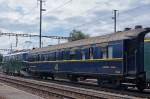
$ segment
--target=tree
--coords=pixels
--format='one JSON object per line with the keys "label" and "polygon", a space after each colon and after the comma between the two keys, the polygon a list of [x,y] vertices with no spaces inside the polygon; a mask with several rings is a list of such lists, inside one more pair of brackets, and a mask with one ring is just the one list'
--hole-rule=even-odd
{"label": "tree", "polygon": [[2,69],[2,64],[3,56],[4,55],[0,54],[0,72]]}
{"label": "tree", "polygon": [[82,31],[74,30],[70,33],[70,39],[69,37],[68,41],[76,41],[77,40],[89,38],[89,35],[84,34]]}
{"label": "tree", "polygon": [[3,55],[1,54],[0,54],[0,61],[1,63],[3,59]]}

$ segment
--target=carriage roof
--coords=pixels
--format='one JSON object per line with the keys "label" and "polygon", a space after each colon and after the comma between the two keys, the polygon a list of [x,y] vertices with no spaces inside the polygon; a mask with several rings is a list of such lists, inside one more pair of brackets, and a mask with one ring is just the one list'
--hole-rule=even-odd
{"label": "carriage roof", "polygon": [[12,53],[3,55],[4,57],[16,55],[27,54],[29,52],[14,52],[16,53]]}
{"label": "carriage roof", "polygon": [[138,36],[140,33],[145,31],[148,29],[146,29],[140,28],[136,29],[125,31],[118,32],[114,33],[101,36],[93,37],[87,38],[89,39],[85,39],[69,42],[56,45],[48,46],[49,47],[38,48],[31,51],[31,53],[45,52],[50,51],[61,49],[71,48],[76,47],[84,46],[93,44],[97,44],[107,42],[119,40],[128,39]]}

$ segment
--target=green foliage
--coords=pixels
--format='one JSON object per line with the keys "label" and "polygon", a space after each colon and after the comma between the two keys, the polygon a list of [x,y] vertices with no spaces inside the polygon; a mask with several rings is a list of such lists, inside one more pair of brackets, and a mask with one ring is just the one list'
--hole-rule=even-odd
{"label": "green foliage", "polygon": [[0,71],[2,71],[2,66],[3,62],[2,64],[3,56],[4,55],[0,54]]}
{"label": "green foliage", "polygon": [[1,54],[0,54],[0,61],[1,63],[3,59],[3,55]]}
{"label": "green foliage", "polygon": [[82,31],[74,30],[70,33],[70,39],[67,41],[76,41],[77,40],[89,38],[89,35],[84,34]]}

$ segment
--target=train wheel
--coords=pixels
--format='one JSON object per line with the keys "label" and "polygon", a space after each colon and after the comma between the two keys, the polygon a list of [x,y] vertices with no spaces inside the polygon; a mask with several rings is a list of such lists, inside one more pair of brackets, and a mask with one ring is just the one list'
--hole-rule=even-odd
{"label": "train wheel", "polygon": [[119,80],[115,80],[115,84],[117,89],[121,89],[122,85],[121,87],[121,81]]}
{"label": "train wheel", "polygon": [[137,86],[136,86],[140,92],[144,92],[142,91],[146,88],[146,84],[144,80],[143,79],[139,79],[137,83]]}
{"label": "train wheel", "polygon": [[78,78],[76,77],[72,77],[71,81],[74,82],[78,82]]}
{"label": "train wheel", "polygon": [[38,77],[41,79],[43,79],[43,76],[41,75]]}
{"label": "train wheel", "polygon": [[68,75],[68,79],[72,82],[78,82],[78,78],[76,76],[72,75]]}
{"label": "train wheel", "polygon": [[138,90],[141,92],[143,92],[143,91],[145,88],[145,86],[141,84],[142,85],[137,85]]}
{"label": "train wheel", "polygon": [[51,76],[52,80],[55,80],[55,76],[53,75]]}
{"label": "train wheel", "polygon": [[84,81],[88,78],[86,77],[80,77],[79,79],[80,81]]}
{"label": "train wheel", "polygon": [[100,86],[104,85],[103,84],[102,80],[99,78],[97,80],[97,84]]}
{"label": "train wheel", "polygon": [[47,80],[47,76],[45,76],[44,79]]}

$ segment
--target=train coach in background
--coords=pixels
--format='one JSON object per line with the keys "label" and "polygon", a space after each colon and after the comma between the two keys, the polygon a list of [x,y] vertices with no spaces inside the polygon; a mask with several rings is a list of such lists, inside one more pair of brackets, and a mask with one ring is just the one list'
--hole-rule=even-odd
{"label": "train coach in background", "polygon": [[28,51],[16,51],[18,52],[14,52],[3,56],[3,64],[2,69],[3,67],[3,72],[10,75],[22,75],[27,74],[24,72],[28,70],[25,69],[27,69],[25,61],[26,62],[28,58]]}

